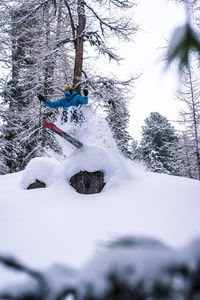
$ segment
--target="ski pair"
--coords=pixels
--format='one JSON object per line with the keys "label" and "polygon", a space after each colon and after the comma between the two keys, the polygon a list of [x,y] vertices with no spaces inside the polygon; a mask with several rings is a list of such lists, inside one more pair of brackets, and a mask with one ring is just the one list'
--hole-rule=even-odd
{"label": "ski pair", "polygon": [[52,123],[48,123],[45,121],[43,121],[43,125],[47,128],[49,128],[49,129],[57,134],[66,140],[70,143],[77,148],[80,148],[84,145],[66,132],[57,127],[56,125]]}

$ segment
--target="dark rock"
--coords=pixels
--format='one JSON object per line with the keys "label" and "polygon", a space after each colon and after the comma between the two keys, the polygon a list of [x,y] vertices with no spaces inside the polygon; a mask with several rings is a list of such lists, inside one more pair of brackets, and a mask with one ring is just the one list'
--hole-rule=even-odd
{"label": "dark rock", "polygon": [[79,193],[84,194],[91,194],[100,193],[105,185],[104,178],[104,173],[101,171],[90,172],[86,171],[79,171],[81,172],[77,173],[70,178],[70,183],[73,188]]}
{"label": "dark rock", "polygon": [[37,179],[36,180],[36,181],[28,186],[27,189],[27,190],[31,189],[44,188],[46,187],[46,184],[42,182]]}

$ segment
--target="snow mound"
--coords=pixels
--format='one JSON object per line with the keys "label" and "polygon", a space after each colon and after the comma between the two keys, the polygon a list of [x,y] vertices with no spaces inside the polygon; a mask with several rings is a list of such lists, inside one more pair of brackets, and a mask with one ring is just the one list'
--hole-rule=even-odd
{"label": "snow mound", "polygon": [[100,148],[91,146],[85,146],[80,150],[78,150],[73,153],[69,158],[64,165],[64,167],[66,171],[67,177],[71,177],[72,176],[76,173],[82,170],[85,170],[89,172],[94,172],[99,170],[104,172],[108,178],[109,177],[115,172],[117,167],[116,163],[108,153],[104,150]]}
{"label": "snow mound", "polygon": [[65,176],[69,179],[75,174],[81,171],[85,170],[89,172],[101,171],[104,173],[105,179],[104,177],[106,183],[118,184],[118,181],[125,178],[127,179],[131,179],[132,175],[128,166],[125,159],[117,152],[113,152],[113,156],[105,150],[99,147],[91,146],[86,146],[74,152],[63,165]]}
{"label": "snow mound", "polygon": [[60,167],[60,163],[58,161],[51,159],[53,158],[42,157],[39,157],[32,159],[28,164],[23,172],[20,182],[20,187],[26,190],[28,186],[36,181],[36,179],[46,184],[46,186],[50,186],[55,180],[55,171]]}
{"label": "snow mound", "polygon": [[72,152],[72,154],[62,163],[52,158],[42,157],[32,159],[26,167],[22,174],[20,185],[21,188],[26,189],[32,183],[36,181],[36,179],[45,183],[48,188],[51,185],[62,181],[63,182],[69,181],[72,176],[77,173],[81,171],[86,171],[90,172],[101,171],[104,173],[104,180],[107,185],[107,188],[110,187],[118,186],[122,180],[133,179],[134,175],[130,168],[130,164],[134,164],[131,162],[124,158],[117,152],[113,151],[112,154],[105,149],[99,147],[93,146],[83,146],[83,147]]}

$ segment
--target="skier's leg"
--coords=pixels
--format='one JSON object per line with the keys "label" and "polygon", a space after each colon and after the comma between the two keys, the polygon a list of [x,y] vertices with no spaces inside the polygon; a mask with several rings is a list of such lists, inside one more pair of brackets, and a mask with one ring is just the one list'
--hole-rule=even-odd
{"label": "skier's leg", "polygon": [[68,115],[67,111],[63,111],[62,113],[61,120],[62,125],[63,123],[67,123],[68,119]]}

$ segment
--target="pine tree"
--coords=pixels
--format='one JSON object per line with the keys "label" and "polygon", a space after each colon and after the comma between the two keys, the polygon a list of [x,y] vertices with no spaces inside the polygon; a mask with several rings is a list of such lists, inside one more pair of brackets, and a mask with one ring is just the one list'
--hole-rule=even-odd
{"label": "pine tree", "polygon": [[127,81],[121,81],[114,78],[98,76],[90,76],[85,79],[86,84],[92,87],[91,92],[91,97],[93,100],[92,106],[98,110],[98,109],[106,114],[106,119],[108,123],[119,150],[126,158],[134,159],[133,149],[131,143],[133,139],[128,132],[129,120],[130,115],[128,110],[129,98],[127,97],[128,91],[135,79],[134,77]]}
{"label": "pine tree", "polygon": [[141,147],[138,141],[134,139],[133,139],[131,143],[131,148],[132,158],[133,160],[138,162],[142,162],[142,152]]}
{"label": "pine tree", "polygon": [[[107,115],[107,120],[113,133],[113,137],[115,138],[117,145],[119,149],[123,154],[124,156],[128,158],[133,159],[133,155],[131,147],[131,143],[132,139],[129,133],[127,127],[128,129],[129,119],[130,117],[127,106],[128,106],[127,100],[125,96],[122,91],[123,90],[118,91],[118,90],[115,85],[115,89],[113,89],[113,94],[109,93],[107,100],[109,100],[105,103],[105,107]],[[108,85],[107,88],[109,88]]]}
{"label": "pine tree", "polygon": [[156,172],[163,173],[178,175],[179,173],[177,162],[177,158],[175,154],[176,153],[175,149],[178,142],[178,137],[176,134],[174,129],[169,122],[166,117],[163,116],[157,112],[152,112],[149,117],[145,121],[145,126],[142,127],[142,138],[141,142],[142,154],[144,160],[147,164],[147,167],[151,170]]}

